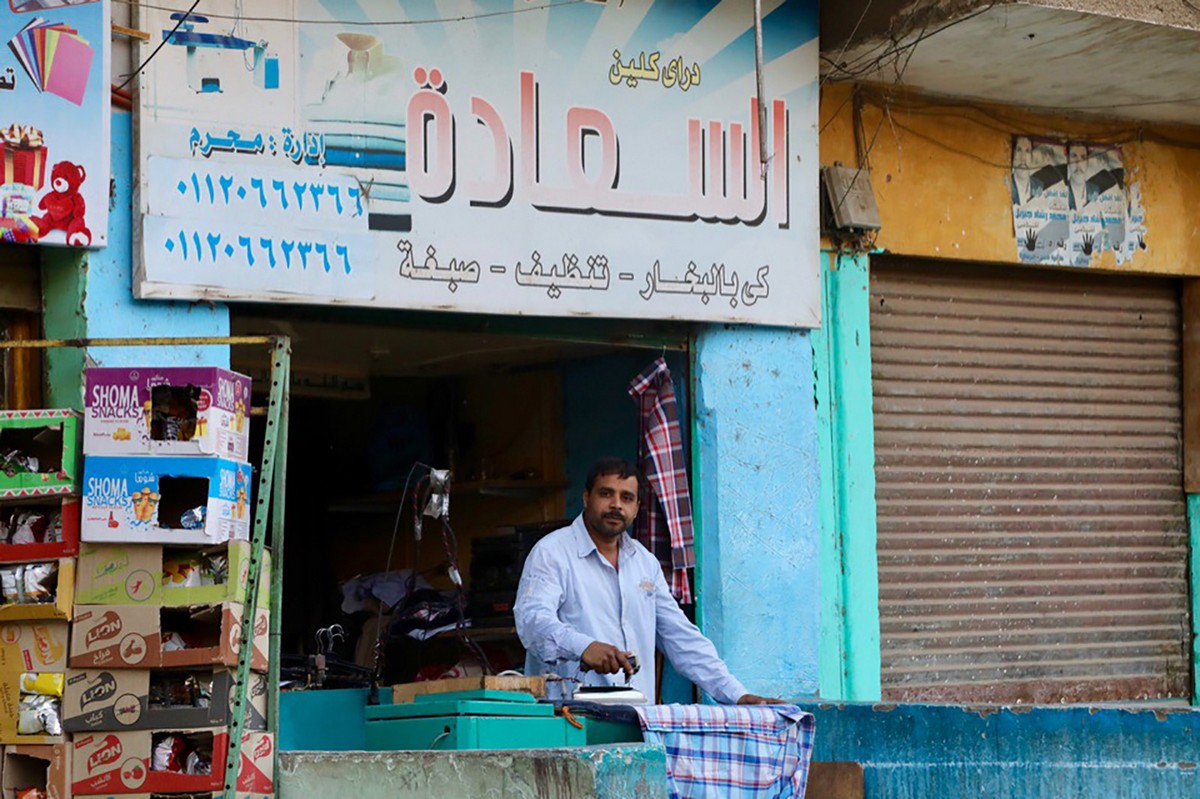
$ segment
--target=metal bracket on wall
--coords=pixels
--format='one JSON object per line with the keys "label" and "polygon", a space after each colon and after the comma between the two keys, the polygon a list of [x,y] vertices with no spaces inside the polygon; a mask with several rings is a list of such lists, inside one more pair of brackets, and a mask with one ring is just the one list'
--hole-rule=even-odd
{"label": "metal bracket on wall", "polygon": [[268,346],[271,359],[269,400],[265,411],[266,422],[263,457],[253,520],[249,574],[242,624],[223,787],[223,799],[237,799],[237,784],[241,769],[241,750],[247,705],[254,636],[254,618],[258,600],[268,520],[271,524],[271,545],[275,566],[271,571],[268,682],[268,707],[267,730],[277,737],[271,756],[274,762],[273,774],[278,774],[278,724],[281,634],[281,619],[288,419],[290,398],[291,344],[288,336],[245,336],[239,337],[143,338],[116,338],[0,341],[0,353],[9,350],[82,349],[110,347],[249,346]]}

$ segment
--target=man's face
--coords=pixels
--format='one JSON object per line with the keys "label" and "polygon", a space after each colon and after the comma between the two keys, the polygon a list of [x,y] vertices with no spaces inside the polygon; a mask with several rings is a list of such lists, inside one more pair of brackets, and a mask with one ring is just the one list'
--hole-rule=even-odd
{"label": "man's face", "polygon": [[585,490],[583,494],[584,508],[584,520],[589,530],[606,538],[617,538],[633,523],[638,511],[638,481],[636,477],[620,478],[616,473],[597,477],[590,492]]}

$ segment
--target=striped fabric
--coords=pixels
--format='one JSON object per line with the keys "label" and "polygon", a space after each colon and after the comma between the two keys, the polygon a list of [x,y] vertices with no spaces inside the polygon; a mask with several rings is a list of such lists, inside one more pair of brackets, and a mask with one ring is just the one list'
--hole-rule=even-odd
{"label": "striped fabric", "polygon": [[815,733],[815,718],[792,705],[760,706],[661,705],[636,707],[646,743],[662,744],[666,750],[668,777],[672,799],[802,799],[805,793]]}
{"label": "striped fabric", "polygon": [[628,392],[640,406],[638,466],[649,482],[650,490],[634,525],[633,534],[660,562],[669,574],[672,594],[681,605],[691,604],[692,600],[688,571],[696,566],[693,545],[693,522],[687,473],[674,390],[669,368],[661,356],[632,380]]}

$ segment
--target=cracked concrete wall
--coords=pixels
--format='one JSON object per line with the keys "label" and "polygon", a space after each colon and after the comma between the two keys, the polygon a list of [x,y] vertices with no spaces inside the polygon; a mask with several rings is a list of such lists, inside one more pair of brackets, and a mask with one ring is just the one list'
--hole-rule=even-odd
{"label": "cracked concrete wall", "polygon": [[699,588],[700,623],[733,671],[751,692],[790,699],[816,694],[819,619],[819,467],[811,340],[807,331],[725,325],[705,328],[697,335],[694,366],[697,469],[700,567]]}
{"label": "cracked concrete wall", "polygon": [[354,796],[358,799],[597,799],[668,799],[664,749],[649,744],[540,750],[437,752],[417,751],[375,752],[286,752],[281,754],[280,799]]}
{"label": "cracked concrete wall", "polygon": [[851,49],[879,40],[901,39],[920,30],[936,28],[940,25],[996,6],[1019,5],[1066,10],[1189,30],[1200,30],[1200,12],[1186,0],[845,0],[836,3],[830,2],[822,3],[820,18],[822,53],[838,53],[849,39]]}

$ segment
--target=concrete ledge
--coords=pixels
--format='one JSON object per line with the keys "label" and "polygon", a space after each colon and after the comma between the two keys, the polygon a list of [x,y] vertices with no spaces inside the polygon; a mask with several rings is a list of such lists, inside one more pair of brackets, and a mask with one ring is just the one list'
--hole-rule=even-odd
{"label": "concrete ledge", "polygon": [[578,799],[668,799],[665,754],[661,746],[630,744],[626,745],[552,749],[441,752],[423,751],[367,752],[281,752],[281,769],[277,782],[281,799],[310,799],[314,797],[353,797],[357,799]]}

